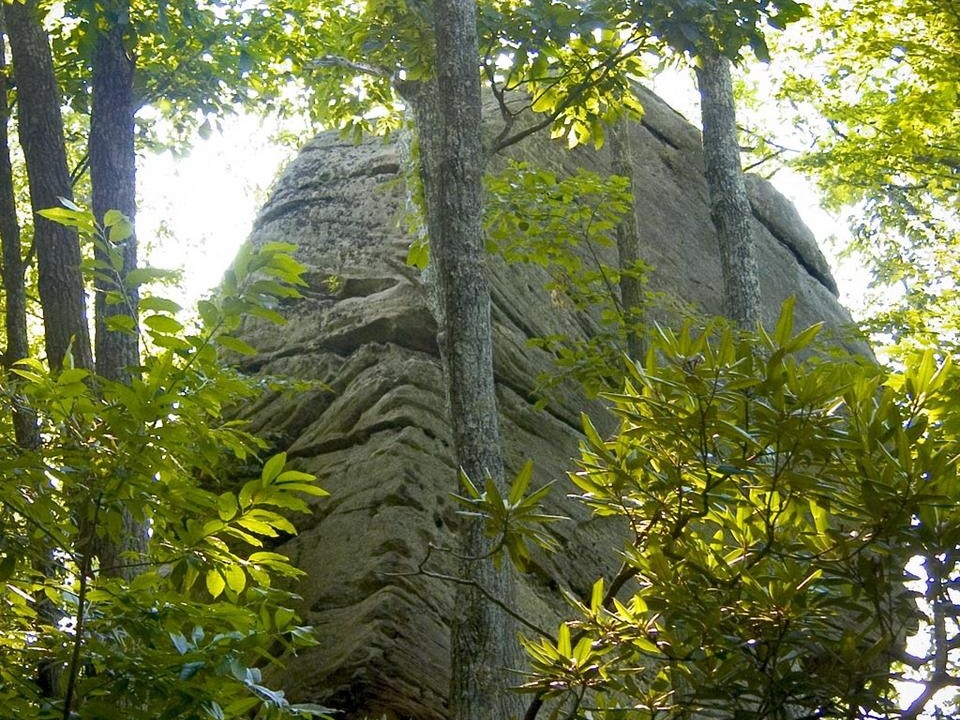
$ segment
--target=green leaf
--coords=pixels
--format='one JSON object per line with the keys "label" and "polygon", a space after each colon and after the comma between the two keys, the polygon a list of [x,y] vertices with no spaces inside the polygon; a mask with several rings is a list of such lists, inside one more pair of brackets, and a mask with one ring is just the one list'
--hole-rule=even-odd
{"label": "green leaf", "polygon": [[169,279],[172,271],[155,268],[144,268],[137,268],[130,271],[124,278],[124,284],[127,288],[138,286],[142,283]]}
{"label": "green leaf", "polygon": [[316,480],[316,475],[295,470],[285,470],[276,477],[276,484],[295,482],[311,482]]}
{"label": "green leaf", "polygon": [[223,334],[217,336],[216,340],[217,344],[229,350],[248,356],[256,355],[258,350],[244,341],[232,336]]}
{"label": "green leaf", "polygon": [[581,413],[581,422],[584,432],[592,446],[597,449],[602,448],[604,444],[592,422],[588,415],[585,413]]}
{"label": "green leaf", "polygon": [[175,314],[181,311],[182,307],[177,303],[169,299],[155,296],[140,297],[139,304],[140,311],[149,311],[163,313]]}
{"label": "green leaf", "polygon": [[121,212],[114,209],[106,211],[103,218],[103,222],[106,227],[111,227],[114,225],[123,221],[128,221],[128,218]]}
{"label": "green leaf", "polygon": [[44,218],[65,226],[79,229],[85,232],[92,232],[94,228],[93,219],[89,214],[83,211],[66,208],[50,208],[40,210],[38,214]]}
{"label": "green leaf", "polygon": [[518,505],[521,501],[529,486],[533,472],[533,461],[527,460],[517,475],[511,487],[508,499],[508,503],[512,506]]}
{"label": "green leaf", "polygon": [[225,588],[226,584],[224,579],[220,572],[215,569],[212,569],[207,571],[205,578],[206,586],[207,590],[213,598],[219,597]]}
{"label": "green leaf", "polygon": [[244,516],[235,521],[242,527],[253,533],[269,537],[277,537],[279,534],[272,524],[247,516]]}
{"label": "green leaf", "polygon": [[824,327],[824,323],[820,322],[813,325],[800,332],[783,347],[788,352],[794,352],[809,346]]}
{"label": "green leaf", "polygon": [[577,644],[573,651],[572,656],[578,666],[584,666],[590,657],[592,648],[592,640],[588,637],[583,637]]}
{"label": "green leaf", "polygon": [[219,496],[217,506],[219,518],[223,521],[228,522],[234,518],[238,510],[238,504],[236,496],[232,493],[228,492],[224,492]]}
{"label": "green leaf", "polygon": [[293,610],[285,607],[278,607],[274,615],[275,625],[278,630],[284,630],[295,619],[295,614]]}
{"label": "green leaf", "polygon": [[108,237],[111,243],[118,243],[123,241],[132,236],[134,228],[132,224],[128,220],[124,219],[110,226]]}
{"label": "green leaf", "polygon": [[811,498],[808,502],[817,532],[821,534],[826,534],[829,530],[829,515],[826,509],[815,500]]}
{"label": "green leaf", "polygon": [[425,270],[429,263],[429,244],[424,240],[417,239],[411,244],[406,259],[406,265],[417,268],[421,270]]}
{"label": "green leaf", "polygon": [[299,492],[310,495],[320,497],[329,496],[330,493],[317,485],[302,483],[285,482],[277,486],[288,492]]}
{"label": "green leaf", "polygon": [[246,584],[246,574],[240,565],[229,565],[224,568],[223,572],[226,581],[226,585],[233,591],[238,593],[243,591]]}
{"label": "green leaf", "polygon": [[184,328],[182,324],[168,315],[162,314],[147,315],[142,322],[150,329],[159,333],[174,335],[180,333]]}
{"label": "green leaf", "polygon": [[261,484],[259,480],[252,480],[245,483],[242,487],[238,497],[238,503],[241,509],[245,509],[250,506],[254,495],[260,488]]}
{"label": "green leaf", "polygon": [[559,652],[563,657],[568,658],[572,657],[572,648],[570,630],[569,626],[565,623],[562,623],[559,628],[557,644],[557,648]]}
{"label": "green leaf", "polygon": [[107,317],[106,323],[108,330],[115,332],[133,333],[136,328],[136,322],[134,318],[128,315],[119,314]]}
{"label": "green leaf", "polygon": [[604,581],[602,577],[594,583],[592,587],[590,608],[592,612],[597,613],[602,609],[604,594]]}
{"label": "green leaf", "polygon": [[780,313],[774,333],[773,337],[777,344],[782,347],[788,343],[792,336],[794,309],[796,298],[791,295],[782,303]]}
{"label": "green leaf", "polygon": [[57,378],[57,384],[63,386],[84,381],[90,374],[88,370],[81,368],[73,368],[62,371]]}
{"label": "green leaf", "polygon": [[267,460],[262,469],[261,478],[264,484],[271,484],[279,477],[287,461],[287,456],[284,451],[273,456]]}

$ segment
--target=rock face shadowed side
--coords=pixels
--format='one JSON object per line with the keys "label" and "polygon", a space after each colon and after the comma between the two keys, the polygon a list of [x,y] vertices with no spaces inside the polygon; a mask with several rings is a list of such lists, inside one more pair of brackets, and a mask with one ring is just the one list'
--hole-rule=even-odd
{"label": "rock face shadowed side", "polygon": [[[310,269],[307,298],[288,308],[289,324],[276,329],[251,324],[246,333],[262,351],[246,368],[328,383],[335,392],[312,391],[293,396],[268,393],[247,413],[257,427],[300,468],[317,474],[332,497],[317,500],[315,515],[299,519],[300,534],[279,546],[308,574],[300,585],[305,621],[317,627],[320,645],[286,661],[282,682],[291,698],[321,702],[343,709],[347,718],[381,715],[432,720],[444,717],[449,678],[447,617],[454,612],[451,588],[442,581],[412,575],[431,545],[451,548],[457,515],[449,495],[456,486],[434,323],[418,272],[404,265],[409,239],[402,224],[405,193],[396,146],[372,139],[355,146],[329,132],[310,142],[285,172],[254,227],[253,242],[290,241],[300,245],[298,256]],[[550,626],[559,617],[558,586],[586,595],[595,578],[612,570],[621,536],[616,526],[594,520],[566,500],[565,474],[577,453],[581,410],[611,428],[601,406],[579,398],[573,387],[562,388],[546,410],[534,410],[536,377],[553,366],[549,355],[526,344],[529,336],[562,333],[577,339],[593,331],[592,319],[550,302],[544,270],[490,261],[498,393],[509,476],[529,458],[536,464],[535,486],[558,479],[548,510],[573,517],[557,528],[569,553],[540,557],[519,588],[524,612]],[[635,199],[644,260],[654,266],[649,285],[708,313],[719,312],[721,276],[702,167],[699,132],[658,98],[645,93],[646,117],[632,128]],[[835,299],[836,286],[809,230],[800,223],[795,209],[764,180],[749,179],[766,321],[773,321],[784,298],[796,294],[796,325],[821,321],[840,329],[851,320]],[[543,137],[513,149],[513,156],[562,173],[581,167],[609,174],[610,157],[590,150],[567,151]],[[428,567],[439,573],[453,571],[448,554],[433,550]]]}

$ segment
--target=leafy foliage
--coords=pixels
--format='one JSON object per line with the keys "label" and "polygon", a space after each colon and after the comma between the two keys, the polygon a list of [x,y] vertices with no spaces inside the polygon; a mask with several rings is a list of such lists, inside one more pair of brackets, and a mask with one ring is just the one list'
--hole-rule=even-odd
{"label": "leafy foliage", "polygon": [[[596,319],[597,329],[587,338],[572,338],[560,335],[530,339],[531,343],[556,355],[559,373],[550,373],[538,379],[545,391],[568,375],[583,385],[588,395],[594,396],[619,381],[622,354],[627,350],[627,333],[645,334],[643,315],[637,308],[624,308],[618,290],[620,279],[626,273],[644,282],[649,267],[639,261],[631,267],[621,267],[610,259],[610,249],[616,247],[616,228],[623,214],[633,210],[627,179],[614,175],[605,178],[583,169],[565,178],[523,163],[511,163],[503,172],[488,178],[487,243],[489,250],[500,255],[508,262],[532,264],[546,268],[551,278],[545,288],[554,304],[588,313]],[[659,297],[647,292],[647,301],[653,304]]]}
{"label": "leafy foliage", "polygon": [[500,567],[505,549],[511,562],[521,571],[526,570],[530,558],[529,541],[542,548],[552,550],[557,549],[556,540],[542,527],[549,523],[566,519],[566,517],[546,514],[541,511],[540,503],[550,492],[550,483],[527,495],[533,472],[533,463],[528,461],[514,479],[506,496],[500,492],[492,478],[487,478],[482,490],[468,477],[461,472],[461,482],[466,491],[466,496],[453,495],[455,499],[468,509],[461,514],[484,519],[487,538],[497,541],[490,555],[496,567]]}
{"label": "leafy foliage", "polygon": [[941,347],[946,340],[955,345],[960,321],[956,315],[960,220],[960,112],[956,101],[960,78],[960,17],[955,4],[924,0],[901,2],[871,0],[857,3],[855,12],[847,12],[848,6],[823,3],[786,51],[794,53],[780,92],[804,111],[799,119],[816,145],[796,161],[798,167],[815,178],[831,205],[847,213],[857,252],[865,257],[887,299],[879,303],[874,329],[905,339],[906,346]]}
{"label": "leafy foliage", "polygon": [[[929,352],[903,373],[890,373],[857,359],[798,359],[818,333],[816,325],[794,335],[788,306],[774,334],[740,334],[715,323],[702,332],[661,330],[644,364],[630,364],[623,391],[609,396],[621,424],[616,436],[604,440],[586,419],[581,469],[570,476],[582,501],[595,515],[621,517],[632,530],[621,571],[608,588],[599,579],[589,601],[573,601],[577,614],[555,637],[525,640],[533,666],[526,690],[568,699],[572,718],[603,710],[611,717],[683,717],[702,711],[761,718],[797,713],[819,717],[916,717],[897,708],[891,663],[905,657],[899,647],[919,622],[917,605],[904,586],[906,561],[923,546],[924,557],[944,557],[945,547],[919,540],[944,539],[941,512],[956,506],[958,444],[954,419],[945,411],[959,379],[950,362],[938,367]],[[957,569],[937,570],[935,584],[944,589]]]}
{"label": "leafy foliage", "polygon": [[[68,368],[54,376],[33,358],[18,363],[3,387],[2,403],[25,402],[37,413],[43,443],[34,449],[15,446],[7,412],[3,412],[0,501],[0,573],[4,585],[0,597],[0,703],[17,717],[119,718],[133,711],[155,718],[237,718],[255,710],[263,718],[325,715],[325,708],[294,704],[264,683],[259,666],[314,642],[311,629],[298,624],[289,580],[303,574],[270,547],[277,538],[297,532],[284,513],[310,511],[306,498],[325,495],[309,474],[286,468],[285,454],[269,457],[256,477],[239,483],[230,469],[254,460],[266,445],[226,416],[226,409],[257,393],[257,385],[224,365],[220,353],[241,342],[228,334],[248,311],[277,320],[273,307],[282,298],[296,296],[303,268],[290,257],[291,245],[270,244],[257,250],[246,249],[230,272],[227,292],[205,302],[199,327],[187,328],[175,317],[178,305],[160,297],[144,297],[145,318],[117,324],[121,331],[143,333],[151,349],[129,385],[110,382],[83,369]],[[109,228],[98,228],[90,216],[74,206],[49,210],[46,215],[96,234],[109,259],[92,272],[109,272],[130,225],[117,213],[108,218]],[[128,549],[112,567],[97,550],[105,542]],[[130,519],[149,530],[149,543],[129,543]]]}
{"label": "leafy foliage", "polygon": [[[125,44],[136,57],[135,89],[139,105],[150,110],[141,113],[138,131],[142,142],[157,149],[186,149],[197,136],[206,137],[218,126],[221,117],[243,108],[282,117],[301,110],[286,89],[302,80],[304,58],[309,55],[308,29],[321,21],[324,12],[301,0],[231,3],[218,0],[175,0],[160,2],[71,0],[49,11],[51,44],[58,61],[58,78],[72,111],[89,116],[91,65],[98,31],[119,21],[126,27]],[[309,88],[302,88],[299,99],[312,93]]]}

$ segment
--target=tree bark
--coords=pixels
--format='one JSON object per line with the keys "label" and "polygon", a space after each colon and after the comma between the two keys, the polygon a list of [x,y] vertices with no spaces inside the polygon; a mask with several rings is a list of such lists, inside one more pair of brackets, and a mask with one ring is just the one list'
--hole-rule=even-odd
{"label": "tree bark", "polygon": [[[129,25],[129,3],[121,2],[114,7],[113,17],[106,17],[107,23],[96,38],[92,72],[92,102],[89,150],[93,212],[101,225],[108,210],[118,210],[133,222],[136,214],[136,175],[134,78],[135,64],[124,45],[124,34]],[[115,382],[130,382],[130,369],[140,364],[137,334],[109,331],[108,321],[114,315],[127,315],[137,319],[137,290],[124,288],[126,275],[137,266],[137,245],[135,235],[130,235],[119,247],[123,260],[123,267],[112,280],[98,278],[96,285],[95,310],[95,356],[97,374]],[[121,303],[107,303],[107,295],[112,292],[124,297]],[[106,249],[98,246],[94,256],[102,260],[107,260]]]}
{"label": "tree bark", "polygon": [[627,178],[630,202],[630,207],[621,219],[617,229],[617,242],[620,279],[619,286],[628,353],[631,358],[642,361],[644,353],[643,344],[644,296],[641,281],[629,272],[640,259],[640,234],[633,194],[633,156],[630,135],[630,119],[624,115],[612,125],[609,132],[610,149],[613,156],[612,169],[614,174]]}
{"label": "tree bark", "polygon": [[[8,131],[10,112],[8,101],[9,87],[5,51],[3,6],[0,4],[0,242],[2,246],[2,279],[5,295],[5,327],[7,343],[3,357],[5,368],[9,371],[14,363],[28,356],[29,351],[26,316],[26,296],[19,221],[17,213]],[[16,442],[21,447],[29,449],[39,446],[40,439],[35,415],[20,395],[14,396],[13,425]]]}
{"label": "tree bark", "polygon": [[6,5],[5,9],[13,60],[13,72],[18,92],[19,136],[26,164],[34,219],[34,239],[39,271],[38,286],[44,319],[45,348],[51,369],[58,371],[69,348],[75,367],[93,368],[84,286],[80,268],[81,254],[76,231],[39,216],[39,210],[61,206],[61,198],[72,199],[72,191],[65,150],[59,91],[54,72],[50,48],[38,14],[37,0],[28,0],[24,5],[19,2]]}
{"label": "tree bark", "polygon": [[[2,279],[6,294],[5,325],[7,344],[4,360],[4,367],[8,372],[15,362],[29,356],[29,342],[26,317],[25,265],[23,261],[8,133],[10,110],[8,102],[9,79],[3,35],[7,28],[4,5],[0,5],[0,239],[2,243],[3,268]],[[40,448],[41,438],[36,415],[21,396],[14,395],[13,427],[16,444],[25,451]],[[41,662],[36,669],[38,687],[42,698],[57,697],[63,668],[55,657]],[[60,611],[48,597],[41,596],[38,605],[38,613],[42,623],[55,627],[62,617]],[[54,577],[56,564],[52,561],[53,549],[49,547],[33,556],[32,561],[38,572],[47,577]]]}
{"label": "tree bark", "polygon": [[[101,226],[108,211],[117,210],[134,223],[136,211],[136,174],[134,74],[136,64],[124,45],[124,35],[129,26],[129,1],[110,2],[96,26],[100,28],[95,44],[92,71],[91,127],[89,149],[93,212]],[[95,302],[95,359],[97,375],[112,381],[127,384],[139,363],[138,336],[134,333],[110,331],[109,318],[118,315],[127,315],[137,320],[138,293],[136,288],[126,288],[125,278],[137,265],[137,245],[135,233],[116,246],[123,258],[122,269],[112,279],[97,276]],[[123,509],[123,533],[118,542],[98,538],[95,549],[103,574],[130,580],[138,574],[138,565],[123,555],[130,552],[142,557],[147,553],[146,527],[134,519],[128,509]],[[96,259],[108,261],[108,248],[97,243],[94,250]],[[120,294],[121,302],[108,302],[108,294]],[[102,243],[110,243],[108,229]]]}
{"label": "tree bark", "polygon": [[[439,312],[439,345],[443,356],[457,464],[473,480],[481,484],[488,474],[505,491],[502,446],[494,382],[490,293],[484,260],[482,186],[485,159],[481,142],[481,103],[475,1],[471,0],[439,0],[435,3],[436,81],[421,84],[412,101],[417,124],[430,248],[430,261]],[[508,606],[515,606],[515,577],[508,562],[498,571],[487,556],[492,548],[480,522],[464,522],[459,542],[461,583],[456,586],[454,611],[451,617],[451,658],[450,717],[454,720],[506,720],[521,713],[517,695],[508,691],[520,662],[512,618],[477,592],[475,585],[480,585]]]}
{"label": "tree bark", "polygon": [[760,319],[760,299],[759,276],[751,224],[752,212],[741,167],[730,65],[730,60],[716,53],[706,53],[701,57],[702,67],[697,70],[700,89],[705,173],[710,195],[711,214],[718,236],[724,284],[724,312],[735,324],[748,329],[753,328]]}

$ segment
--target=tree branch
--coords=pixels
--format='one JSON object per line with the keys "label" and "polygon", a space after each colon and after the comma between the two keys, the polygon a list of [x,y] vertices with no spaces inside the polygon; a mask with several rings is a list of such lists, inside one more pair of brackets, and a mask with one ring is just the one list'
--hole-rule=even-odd
{"label": "tree branch", "polygon": [[640,49],[639,45],[634,49],[622,54],[623,49],[631,44],[632,38],[620,45],[616,52],[612,53],[600,63],[588,69],[583,80],[575,86],[554,110],[542,120],[526,128],[508,136],[509,126],[504,128],[488,150],[489,155],[495,154],[508,147],[515,144],[549,126],[567,110],[578,101],[585,91],[607,76],[619,63],[636,54]]}
{"label": "tree branch", "polygon": [[363,74],[374,76],[394,81],[394,74],[378,66],[366,63],[354,61],[338,56],[327,55],[319,58],[308,64],[308,66],[315,67],[336,67],[351,70]]}

